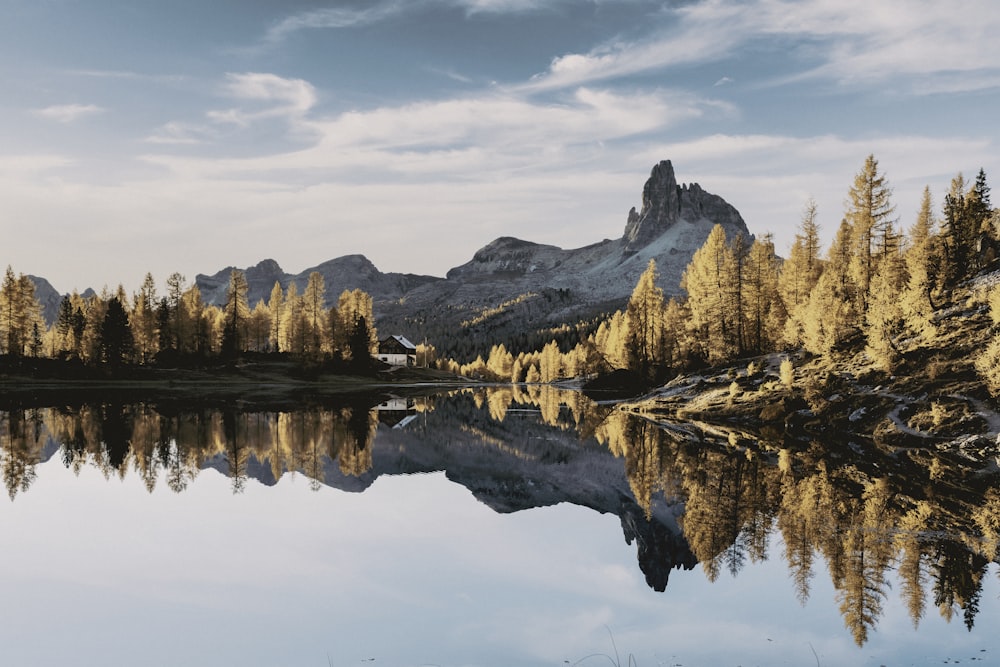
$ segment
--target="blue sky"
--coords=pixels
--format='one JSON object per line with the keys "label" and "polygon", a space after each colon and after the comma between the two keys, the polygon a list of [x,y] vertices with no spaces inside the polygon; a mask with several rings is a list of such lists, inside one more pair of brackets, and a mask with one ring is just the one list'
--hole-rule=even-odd
{"label": "blue sky", "polygon": [[636,0],[446,0],[302,1],[5,0],[0,32],[0,198],[4,203],[4,260],[18,272],[46,276],[61,291],[121,283],[133,290],[149,270],[160,284],[174,270],[188,276],[272,258],[294,273],[343,254],[364,253],[382,270],[442,275],[499,235],[570,248],[620,236],[653,163],[671,158],[680,182],[697,182],[736,205],[755,234],[773,232],[779,253],[787,250],[808,198],[816,199],[825,241],[833,235],[853,176],[872,152],[890,181],[901,225],[911,226],[924,185],[930,185],[937,207],[956,172],[998,174],[996,110],[1000,92],[1000,11],[991,0],[928,1],[910,0],[707,0],[683,3]]}

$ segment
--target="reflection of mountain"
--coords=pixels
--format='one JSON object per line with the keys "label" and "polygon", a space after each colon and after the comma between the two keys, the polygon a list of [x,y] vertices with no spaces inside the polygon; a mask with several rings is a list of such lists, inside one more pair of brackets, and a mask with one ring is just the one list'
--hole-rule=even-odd
{"label": "reflection of mountain", "polygon": [[701,564],[710,580],[727,571],[736,576],[747,563],[764,559],[777,531],[797,597],[804,603],[821,562],[830,573],[843,620],[859,645],[878,622],[889,594],[889,571],[896,568],[902,599],[916,625],[926,613],[929,599],[945,618],[960,617],[971,629],[978,613],[983,581],[1000,548],[1000,478],[992,450],[974,439],[959,454],[938,448],[886,450],[865,441],[798,441],[780,433],[764,438],[695,424],[657,424],[552,387],[491,387],[447,396],[367,399],[349,398],[292,412],[245,412],[235,406],[198,410],[121,403],[0,412],[0,467],[10,497],[30,489],[37,464],[58,452],[67,467],[96,466],[109,475],[139,474],[150,491],[159,483],[180,492],[208,466],[228,475],[237,492],[252,478],[269,485],[291,470],[306,476],[316,488],[323,484],[347,491],[362,492],[380,476],[441,471],[498,513],[568,502],[620,517],[625,539],[637,545],[639,564],[651,588],[665,590],[671,570]]}
{"label": "reflection of mountain", "polygon": [[[680,532],[672,507],[660,502],[649,517],[636,501],[620,461],[592,437],[581,437],[579,427],[601,419],[596,406],[580,404],[581,396],[547,387],[534,390],[534,397],[524,393],[515,398],[509,388],[462,394],[421,406],[414,420],[401,430],[380,422],[372,450],[372,469],[359,479],[347,479],[332,467],[327,471],[326,484],[346,490],[356,490],[358,482],[371,482],[380,475],[444,471],[449,479],[469,489],[478,500],[500,513],[565,503],[569,503],[620,516],[626,539],[638,543],[639,565],[653,589],[664,591],[671,570],[680,566],[690,570],[696,563]],[[502,421],[495,418],[499,404],[505,408]],[[545,415],[538,403],[546,403]]]}
{"label": "reflection of mountain", "polygon": [[66,466],[95,465],[109,475],[140,474],[150,492],[162,480],[175,492],[183,491],[202,470],[211,468],[229,476],[235,493],[242,490],[250,478],[268,486],[290,471],[304,474],[316,488],[323,484],[349,492],[362,492],[380,476],[443,471],[450,480],[468,488],[476,498],[499,513],[569,503],[620,516],[626,539],[637,543],[641,568],[653,588],[664,591],[671,569],[697,564],[681,535],[672,507],[659,502],[649,513],[637,503],[622,465],[606,447],[580,433],[592,434],[609,408],[597,408],[579,394],[534,386],[529,392],[503,388],[442,398],[398,398],[330,403],[294,412],[244,412],[234,406],[203,409],[117,404],[3,413],[10,427],[2,441],[5,479],[11,497],[28,489],[34,478],[34,465],[52,455],[54,448],[42,454],[43,445],[54,440],[63,443],[62,456]]}

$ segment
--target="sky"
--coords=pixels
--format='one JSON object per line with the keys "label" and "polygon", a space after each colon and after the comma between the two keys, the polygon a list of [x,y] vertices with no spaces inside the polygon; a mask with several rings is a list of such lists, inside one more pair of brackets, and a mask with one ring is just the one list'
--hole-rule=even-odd
{"label": "sky", "polygon": [[364,253],[380,270],[442,276],[500,235],[572,249],[622,235],[629,208],[641,206],[641,189],[654,163],[669,158],[681,183],[695,182],[736,206],[754,234],[773,233],[778,254],[787,253],[808,199],[815,199],[824,243],[833,238],[853,177],[872,153],[892,188],[900,227],[913,225],[923,188],[929,185],[938,211],[954,175],[999,174],[1000,12],[993,0],[710,0],[655,2],[644,0],[174,0],[4,0],[0,32],[0,196],[3,231],[0,260],[18,272],[46,277],[60,292],[120,284],[133,291],[149,271],[161,287],[171,272],[194,276],[272,258],[293,274],[346,254]]}

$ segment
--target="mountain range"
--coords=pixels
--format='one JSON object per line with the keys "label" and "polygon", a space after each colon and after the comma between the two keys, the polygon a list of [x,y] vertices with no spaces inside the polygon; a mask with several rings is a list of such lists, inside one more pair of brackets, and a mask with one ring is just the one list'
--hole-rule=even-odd
{"label": "mountain range", "polygon": [[[703,190],[697,183],[679,185],[669,159],[655,164],[642,190],[641,208],[629,210],[622,236],[570,250],[509,237],[498,238],[476,252],[470,261],[448,271],[445,277],[382,272],[363,255],[341,256],[295,274],[287,273],[271,258],[244,269],[250,305],[268,299],[276,281],[284,288],[295,282],[301,293],[314,270],[323,276],[330,305],[334,305],[342,290],[361,289],[372,296],[379,334],[402,334],[415,341],[429,340],[450,357],[486,352],[478,347],[515,339],[609,313],[623,306],[650,259],[656,259],[661,286],[667,295],[677,294],[682,273],[715,224],[722,224],[729,239],[739,234],[751,238],[745,223],[737,210],[719,196]],[[197,274],[195,281],[206,303],[224,304],[232,266],[210,274]],[[60,296],[44,279],[36,279],[36,290],[50,321],[56,314]]]}

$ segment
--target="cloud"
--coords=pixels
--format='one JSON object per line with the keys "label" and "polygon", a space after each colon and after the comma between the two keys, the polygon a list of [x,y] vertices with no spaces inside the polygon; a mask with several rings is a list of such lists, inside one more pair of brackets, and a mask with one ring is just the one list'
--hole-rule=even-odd
{"label": "cloud", "polygon": [[87,69],[71,69],[66,72],[72,75],[96,79],[112,79],[125,80],[148,81],[163,83],[175,83],[184,81],[188,78],[184,75],[164,74],[154,74],[144,73],[128,70],[109,70]]}
{"label": "cloud", "polygon": [[215,122],[246,127],[255,121],[268,118],[283,117],[297,118],[302,116],[315,106],[317,99],[315,88],[305,80],[285,78],[269,73],[231,73],[226,75],[227,81],[223,88],[223,95],[250,102],[262,103],[263,107],[255,111],[247,111],[241,108],[233,108],[222,110],[214,110],[207,112],[208,118]]}
{"label": "cloud", "polygon": [[879,85],[902,76],[908,83],[905,91],[913,94],[968,91],[997,87],[1000,76],[1000,44],[994,37],[1000,29],[1000,18],[990,0],[963,0],[945,5],[928,0],[890,0],[873,5],[859,0],[840,2],[817,0],[802,8],[787,1],[770,0],[762,3],[765,10],[758,15],[758,32],[814,39],[822,44],[823,62],[803,73],[801,78],[827,78],[846,85]]}
{"label": "cloud", "polygon": [[165,124],[144,139],[146,143],[168,145],[195,145],[203,143],[203,137],[206,133],[205,128],[174,121]]}
{"label": "cloud", "polygon": [[704,0],[664,12],[644,38],[601,46],[586,53],[570,53],[554,58],[546,71],[539,73],[527,86],[532,89],[558,89],[684,65],[720,61],[756,43],[768,47],[780,40],[794,52],[804,53],[802,71],[795,78],[825,79],[848,85],[874,85],[902,75],[912,82],[907,92],[918,94],[943,89],[972,90],[996,86],[1000,73],[1000,41],[994,38],[1000,30],[1000,17],[990,0],[966,0],[945,4],[929,0],[887,0],[874,5],[863,0],[753,0],[745,3],[734,0]]}
{"label": "cloud", "polygon": [[474,169],[496,174],[498,170],[538,170],[579,150],[606,150],[606,145],[659,131],[696,118],[733,113],[727,104],[675,91],[640,91],[631,93],[582,87],[553,101],[542,102],[495,90],[480,95],[347,112],[323,120],[299,116],[294,120],[296,130],[314,138],[312,146],[265,157],[227,160],[187,158],[180,162],[173,156],[149,155],[145,160],[179,171],[200,173],[208,177],[234,177],[239,174],[280,173],[287,180],[316,178],[314,172],[328,177],[331,170],[347,175],[362,170],[384,170],[419,178],[447,174],[463,180]]}
{"label": "cloud", "polygon": [[76,160],[67,156],[48,154],[39,154],[29,155],[0,155],[0,173],[8,180],[14,177],[24,177],[33,176],[39,173],[72,165]]}
{"label": "cloud", "polygon": [[301,79],[290,79],[267,73],[253,73],[235,74],[231,73],[226,75],[228,80],[226,87],[227,92],[234,97],[245,99],[282,102],[291,108],[301,111],[305,111],[312,107],[316,101],[315,89],[311,84]]}
{"label": "cloud", "polygon": [[450,3],[465,9],[469,14],[480,13],[517,13],[530,12],[550,9],[556,6],[568,4],[569,0],[455,0]]}
{"label": "cloud", "polygon": [[71,123],[83,117],[103,113],[105,109],[96,105],[90,104],[67,104],[65,105],[55,105],[35,110],[34,114],[40,117],[57,122],[66,124]]}
{"label": "cloud", "polygon": [[[325,8],[296,13],[277,22],[266,31],[263,41],[268,44],[280,43],[299,31],[315,29],[344,29],[367,26],[405,14],[411,14],[433,6],[453,7],[469,14],[514,14],[547,10],[571,4],[574,0],[384,0],[377,3],[358,8],[346,7]],[[591,0],[595,4],[624,0]]]}
{"label": "cloud", "polygon": [[425,70],[433,74],[439,75],[460,83],[467,84],[473,84],[475,80],[468,76],[463,75],[452,69],[446,69],[427,67]]}
{"label": "cloud", "polygon": [[396,1],[384,2],[362,8],[327,8],[298,13],[290,16],[273,25],[266,33],[264,39],[268,43],[279,43],[298,31],[312,29],[339,29],[357,27],[372,24],[402,13],[419,4],[423,4],[414,0],[410,3]]}

